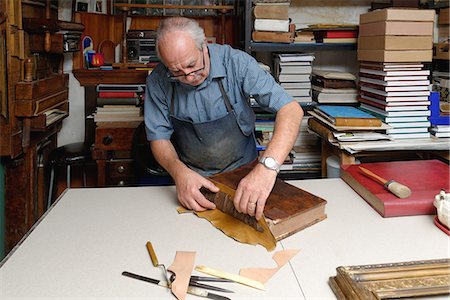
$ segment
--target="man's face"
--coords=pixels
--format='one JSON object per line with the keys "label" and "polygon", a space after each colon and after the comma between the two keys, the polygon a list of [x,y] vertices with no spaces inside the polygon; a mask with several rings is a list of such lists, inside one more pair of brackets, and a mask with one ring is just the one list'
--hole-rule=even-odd
{"label": "man's face", "polygon": [[174,32],[160,41],[159,45],[159,49],[162,61],[168,69],[169,72],[168,77],[179,80],[180,82],[194,86],[200,85],[207,77],[209,73],[209,59],[206,45],[203,45],[201,50],[197,48],[193,39],[187,33],[179,31],[181,32]]}

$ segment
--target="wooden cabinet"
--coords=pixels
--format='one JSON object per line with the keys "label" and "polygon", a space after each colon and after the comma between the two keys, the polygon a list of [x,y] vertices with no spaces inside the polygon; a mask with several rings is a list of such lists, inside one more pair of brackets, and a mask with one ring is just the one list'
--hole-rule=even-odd
{"label": "wooden cabinet", "polygon": [[[57,32],[61,27],[57,17],[58,2],[51,0],[19,1],[12,0],[0,1],[0,49],[1,71],[0,81],[1,85],[0,110],[0,150],[1,162],[5,169],[5,248],[7,252],[21,239],[45,211],[47,195],[48,180],[46,175],[47,163],[50,152],[57,147],[57,134],[62,125],[62,121],[68,114],[68,75],[63,73],[63,40]],[[75,29],[83,28],[79,24],[75,24]]]}

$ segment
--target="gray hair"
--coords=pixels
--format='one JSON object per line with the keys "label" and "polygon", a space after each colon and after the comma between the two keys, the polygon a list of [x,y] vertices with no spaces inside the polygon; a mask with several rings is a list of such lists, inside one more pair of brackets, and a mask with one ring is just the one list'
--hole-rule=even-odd
{"label": "gray hair", "polygon": [[187,18],[183,17],[172,17],[170,18],[166,18],[161,21],[156,34],[156,50],[158,57],[160,57],[159,44],[160,40],[167,34],[169,34],[174,31],[183,31],[188,33],[193,39],[197,48],[202,51],[202,45],[205,39],[205,34],[203,28],[199,26],[198,22],[192,19]]}

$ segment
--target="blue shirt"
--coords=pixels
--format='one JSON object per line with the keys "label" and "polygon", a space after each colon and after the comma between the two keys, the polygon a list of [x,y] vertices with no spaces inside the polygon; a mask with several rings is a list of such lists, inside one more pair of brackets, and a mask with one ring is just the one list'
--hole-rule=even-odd
{"label": "blue shirt", "polygon": [[218,85],[215,78],[220,78],[231,103],[239,125],[244,134],[248,135],[254,130],[255,122],[254,114],[249,112],[247,99],[251,94],[261,107],[268,111],[275,113],[285,105],[293,100],[274,79],[271,74],[265,71],[259,66],[254,58],[242,51],[234,49],[227,45],[208,44],[210,63],[210,73],[203,83],[196,87],[185,84],[167,77],[167,68],[162,64],[158,65],[147,78],[144,111],[146,130],[148,140],[169,140],[173,132],[170,116],[170,105],[173,91],[174,93],[174,115],[179,119],[190,121],[197,123],[215,120],[226,115],[227,111]]}

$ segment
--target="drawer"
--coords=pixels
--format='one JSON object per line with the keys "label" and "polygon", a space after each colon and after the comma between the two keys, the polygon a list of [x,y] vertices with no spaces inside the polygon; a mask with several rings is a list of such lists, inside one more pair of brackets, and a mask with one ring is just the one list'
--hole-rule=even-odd
{"label": "drawer", "polygon": [[106,162],[106,167],[105,165],[106,171],[106,177],[108,178],[123,177],[134,177],[134,171],[133,160],[129,159],[125,159],[127,160],[111,160]]}
{"label": "drawer", "polygon": [[136,128],[96,128],[95,139],[95,147],[102,150],[132,150],[132,144],[133,136]]}
{"label": "drawer", "polygon": [[124,159],[122,160],[110,160],[105,162],[105,184],[108,186],[126,186],[133,185],[135,182],[134,167],[133,160],[129,159]]}

